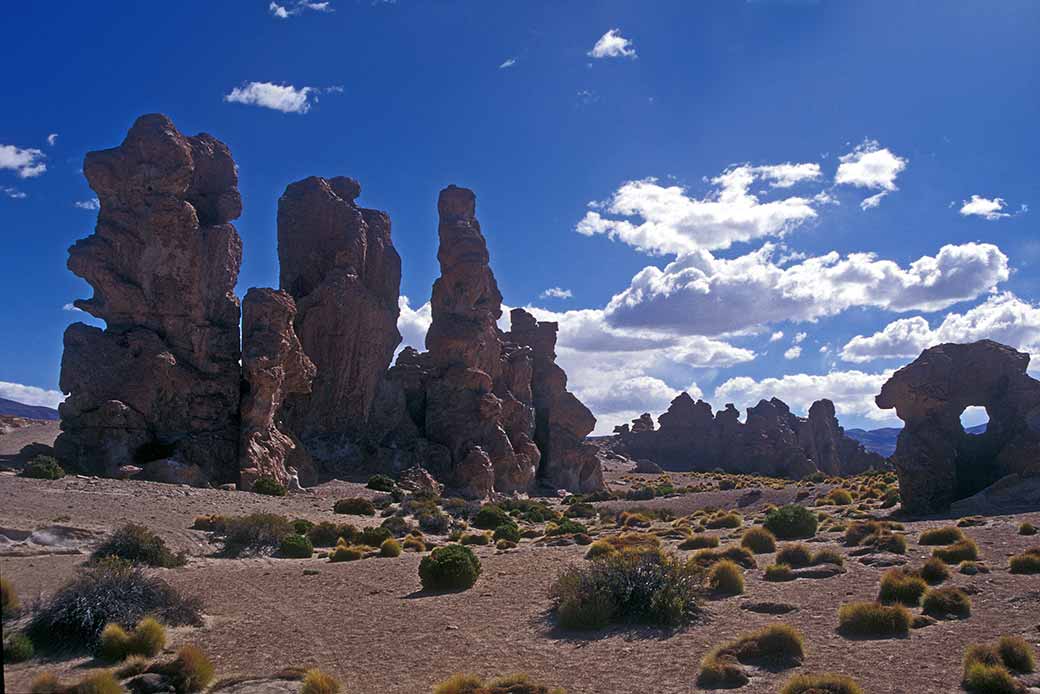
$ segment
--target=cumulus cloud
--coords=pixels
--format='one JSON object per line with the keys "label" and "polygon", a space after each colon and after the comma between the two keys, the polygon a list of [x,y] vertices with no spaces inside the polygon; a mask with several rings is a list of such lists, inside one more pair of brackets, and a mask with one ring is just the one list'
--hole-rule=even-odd
{"label": "cumulus cloud", "polygon": [[610,29],[602,36],[597,41],[594,46],[587,54],[591,57],[599,59],[621,57],[636,58],[637,54],[630,40],[620,35],[620,29]]}
{"label": "cumulus cloud", "polygon": [[407,296],[401,295],[399,299],[399,306],[400,312],[397,327],[402,336],[402,340],[397,351],[409,346],[421,351],[425,350],[425,337],[432,320],[431,306],[428,301],[417,308],[413,309]]}
{"label": "cumulus cloud", "polygon": [[805,340],[807,336],[807,332],[797,332],[793,339],[793,344],[797,345],[801,343]]}
{"label": "cumulus cloud", "polygon": [[995,245],[980,243],[943,246],[935,256],[924,256],[904,267],[869,253],[852,253],[844,257],[835,251],[782,268],[771,259],[776,248],[769,243],[749,254],[730,259],[716,258],[706,251],[682,255],[662,269],[650,265],[632,277],[630,286],[612,298],[605,313],[608,322],[615,327],[663,330],[689,334],[714,335],[742,331],[785,320],[810,321],[837,314],[853,307],[874,307],[892,311],[937,311],[987,292],[1009,277],[1008,257]]}
{"label": "cumulus cloud", "polygon": [[714,402],[718,408],[725,403],[732,403],[741,410],[754,405],[761,400],[776,397],[788,404],[794,412],[804,416],[813,401],[823,398],[832,399],[838,416],[866,418],[880,425],[889,424],[900,425],[893,411],[880,410],[873,400],[893,372],[889,370],[878,373],[867,373],[856,370],[845,371],[835,371],[822,375],[792,374],[758,380],[744,376],[729,379],[715,389]]}
{"label": "cumulus cloud", "polygon": [[835,177],[835,184],[852,186],[881,191],[861,202],[861,209],[869,209],[877,206],[885,195],[898,189],[895,183],[897,177],[906,167],[909,160],[896,155],[887,148],[881,148],[878,142],[873,140],[866,140],[851,152],[838,158],[840,162]]}
{"label": "cumulus cloud", "polygon": [[1011,216],[1009,213],[1003,211],[1006,205],[1006,201],[999,197],[989,199],[976,195],[972,195],[970,201],[963,201],[959,211],[962,216],[976,216],[992,221]]}
{"label": "cumulus cloud", "polygon": [[14,171],[19,178],[34,178],[46,172],[46,165],[43,160],[47,157],[41,150],[33,148],[20,148],[13,145],[0,145],[0,169]]}
{"label": "cumulus cloud", "polygon": [[558,287],[552,287],[543,291],[539,296],[541,298],[550,298],[567,299],[572,298],[573,294],[571,290]]}
{"label": "cumulus cloud", "polygon": [[0,381],[0,397],[16,401],[28,405],[56,408],[65,398],[64,394],[56,390],[48,390],[34,386],[30,386],[16,383]]}
{"label": "cumulus cloud", "polygon": [[52,133],[47,136],[47,141],[48,145],[53,146],[55,145],[59,136],[57,133]]}
{"label": "cumulus cloud", "polygon": [[514,66],[517,62],[517,59],[511,57],[502,62],[498,67],[500,69],[507,69]]}
{"label": "cumulus cloud", "polygon": [[801,356],[802,348],[796,345],[789,348],[785,351],[783,355],[785,359],[790,360],[796,359]]}
{"label": "cumulus cloud", "polygon": [[771,334],[769,341],[772,342],[776,342],[784,338],[784,331],[776,331]]}
{"label": "cumulus cloud", "polygon": [[[767,236],[780,236],[797,226],[817,216],[810,199],[794,196],[764,203],[748,191],[755,180],[764,176],[760,167],[741,165],[728,170],[710,182],[716,187],[704,198],[690,197],[682,186],[661,186],[655,178],[625,182],[607,202],[589,204],[592,208],[576,226],[576,231],[587,236],[603,234],[651,254],[679,254],[702,250],[726,249],[736,242],[744,242]],[[598,209],[616,217],[626,217],[621,219],[602,216]],[[640,218],[637,224],[625,218]]]}
{"label": "cumulus cloud", "polygon": [[90,199],[82,201],[78,201],[74,202],[74,206],[81,209],[88,210],[100,210],[100,204],[99,199],[95,197]]}
{"label": "cumulus cloud", "polygon": [[292,85],[280,85],[267,82],[249,82],[233,89],[223,97],[226,102],[258,106],[275,110],[285,113],[296,113],[303,114],[309,111],[313,103],[317,101],[314,95],[321,90],[311,87],[305,87],[297,88]]}
{"label": "cumulus cloud", "polygon": [[753,171],[769,182],[772,187],[781,188],[789,188],[800,182],[819,179],[821,175],[821,170],[818,163],[784,163],[780,164],[753,167]]}
{"label": "cumulus cloud", "polygon": [[14,199],[23,199],[27,197],[27,194],[15,188],[6,186],[4,187],[0,187],[0,192],[1,192],[8,197]]}
{"label": "cumulus cloud", "polygon": [[275,17],[281,19],[287,19],[307,11],[324,12],[333,12],[329,2],[310,2],[303,0],[298,0],[294,3],[288,2],[284,5],[280,5],[272,0],[269,5],[269,12]]}
{"label": "cumulus cloud", "polygon": [[871,336],[856,335],[841,350],[842,360],[859,363],[886,358],[915,358],[925,349],[940,343],[953,342],[972,342],[982,339],[992,339],[1040,357],[1040,308],[1022,300],[1009,291],[989,297],[985,302],[963,313],[949,312],[934,330],[925,318],[919,316],[893,321]]}

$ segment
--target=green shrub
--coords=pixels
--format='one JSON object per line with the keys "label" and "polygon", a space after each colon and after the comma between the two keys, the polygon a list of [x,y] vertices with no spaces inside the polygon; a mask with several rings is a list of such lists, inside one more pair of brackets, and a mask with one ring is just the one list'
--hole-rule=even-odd
{"label": "green shrub", "polygon": [[883,603],[897,603],[911,607],[915,607],[919,605],[922,597],[928,589],[926,581],[921,577],[908,573],[901,569],[895,568],[885,572],[881,579],[878,600]]}
{"label": "green shrub", "polygon": [[176,567],[186,563],[185,554],[175,555],[168,548],[164,540],[145,527],[130,523],[116,530],[91,556],[94,561],[111,557],[115,557],[136,564],[143,564],[156,567]]}
{"label": "green shrub", "polygon": [[333,511],[338,514],[369,516],[374,516],[376,511],[375,507],[372,501],[361,497],[338,499],[334,504]]}
{"label": "green shrub", "polygon": [[86,568],[57,591],[35,611],[26,631],[37,648],[50,651],[59,650],[93,649],[97,644],[102,629],[110,623],[130,628],[148,614],[171,625],[200,624],[200,605],[196,599],[184,597],[160,578],[144,574],[140,569],[121,561],[108,559]]}
{"label": "green shrub", "polygon": [[588,529],[585,525],[567,518],[564,518],[556,523],[552,523],[548,524],[545,533],[548,536],[555,536],[569,534],[587,533]]}
{"label": "green shrub", "polygon": [[764,527],[772,533],[777,539],[786,540],[808,538],[815,535],[818,527],[818,519],[812,512],[802,506],[794,504],[790,504],[767,512],[764,522]]}
{"label": "green shrub", "polygon": [[564,515],[570,518],[594,518],[597,514],[596,508],[590,504],[585,502],[580,502],[570,505]]}
{"label": "green shrub", "polygon": [[948,564],[956,564],[966,560],[974,560],[978,559],[978,549],[976,543],[972,540],[967,538],[945,547],[938,547],[932,551],[933,556]]}
{"label": "green shrub", "polygon": [[1032,536],[1038,534],[1038,529],[1032,524],[1028,522],[1024,522],[1019,525],[1018,530],[1018,534],[1026,536]]}
{"label": "green shrub", "polygon": [[571,629],[599,629],[610,623],[640,623],[667,627],[678,626],[688,622],[700,611],[696,601],[704,575],[701,568],[660,552],[622,552],[610,553],[584,565],[567,567],[555,579],[549,592],[560,626]]}
{"label": "green shrub", "polygon": [[842,605],[838,610],[839,630],[846,635],[876,638],[898,637],[908,635],[912,619],[911,613],[901,605],[888,606],[869,602],[859,602]]}
{"label": "green shrub", "polygon": [[786,564],[794,568],[805,567],[812,564],[812,552],[808,545],[801,543],[791,543],[780,546],[776,556],[776,563],[781,564]]}
{"label": "green shrub", "polygon": [[23,477],[35,479],[57,480],[65,476],[65,472],[56,459],[50,456],[40,455],[32,459],[22,470],[19,474]]}
{"label": "green shrub", "polygon": [[264,476],[257,479],[254,483],[251,490],[253,493],[271,496],[284,496],[288,493],[286,487],[273,478]]}
{"label": "green shrub", "polygon": [[313,545],[307,538],[301,535],[291,534],[284,537],[279,546],[279,552],[281,556],[288,558],[294,558],[299,559],[310,558],[313,553]]}
{"label": "green shrub", "polygon": [[495,541],[506,540],[518,544],[521,538],[519,528],[514,524],[504,524],[495,528],[493,538]]}
{"label": "green shrub", "polygon": [[742,569],[732,561],[722,560],[712,565],[708,573],[708,586],[717,593],[725,595],[738,595],[744,593],[744,581]]}
{"label": "green shrub", "polygon": [[745,547],[755,554],[759,554],[770,553],[776,551],[776,539],[772,532],[762,527],[753,527],[745,531],[741,539],[741,546]]}
{"label": "green shrub", "polygon": [[707,548],[714,548],[719,546],[719,536],[703,533],[690,536],[678,544],[677,548],[681,550],[697,550]]}
{"label": "green shrub", "polygon": [[966,618],[971,615],[971,601],[967,594],[959,588],[948,587],[932,589],[925,594],[922,603],[922,610],[924,614],[934,617],[943,619],[951,617]]}
{"label": "green shrub", "polygon": [[14,617],[18,615],[21,609],[21,605],[15,589],[12,583],[6,578],[0,577],[0,610],[2,610],[2,618],[6,619]]}
{"label": "green shrub", "polygon": [[285,537],[293,533],[293,526],[285,517],[273,514],[257,513],[227,519],[222,537],[224,554],[232,557],[273,552],[278,548]]}
{"label": "green shrub", "polygon": [[809,673],[795,675],[784,684],[779,694],[864,694],[863,690],[855,680],[846,676],[830,673]]}
{"label": "green shrub", "polygon": [[400,516],[395,515],[387,518],[381,523],[381,527],[385,528],[395,537],[403,537],[409,533],[412,528],[408,522]]}
{"label": "green shrub", "polygon": [[728,528],[732,529],[741,527],[743,523],[743,518],[739,513],[733,512],[723,514],[718,514],[705,522],[705,528],[710,529],[719,529]]}
{"label": "green shrub", "polygon": [[14,633],[3,643],[3,660],[4,664],[13,664],[22,662],[31,659],[34,655],[34,649],[32,641],[25,635],[21,633]]}
{"label": "green shrub", "polygon": [[329,561],[334,563],[339,562],[354,561],[362,559],[364,555],[363,550],[357,547],[354,547],[343,544],[344,545],[337,545],[332,551],[329,556]]}
{"label": "green shrub", "polygon": [[293,530],[296,534],[306,536],[315,525],[314,523],[306,519],[302,519],[298,518],[291,521],[291,523]]}
{"label": "green shrub", "polygon": [[481,571],[480,559],[467,547],[453,544],[437,548],[429,555],[423,558],[419,566],[419,574],[422,585],[425,590],[439,591],[468,589],[475,583]]}
{"label": "green shrub", "polygon": [[796,577],[791,567],[786,564],[773,564],[766,567],[765,572],[765,580],[772,582],[784,582],[794,580]]}
{"label": "green shrub", "polygon": [[397,557],[402,553],[402,545],[395,539],[389,538],[380,545],[380,556],[388,558]]}
{"label": "green shrub", "polygon": [[918,571],[918,574],[928,583],[932,585],[940,584],[951,576],[946,563],[934,556],[926,561]]}
{"label": "green shrub", "polygon": [[383,542],[393,537],[392,533],[384,527],[380,526],[364,527],[355,540],[359,543],[373,548],[377,548],[381,546]]}
{"label": "green shrub", "polygon": [[954,526],[944,526],[944,527],[929,529],[922,532],[919,539],[919,545],[950,545],[965,539],[963,532],[958,528]]}
{"label": "green shrub", "polygon": [[1010,572],[1014,574],[1035,574],[1040,573],[1040,548],[1035,548],[1010,558],[1009,567]]}
{"label": "green shrub", "polygon": [[367,488],[377,491],[386,492],[392,492],[397,486],[395,481],[389,476],[382,474],[376,474],[371,476],[370,476],[367,482]]}
{"label": "green shrub", "polygon": [[515,524],[506,511],[497,505],[492,504],[488,504],[481,507],[473,518],[472,523],[473,526],[480,529],[493,530],[503,524]]}
{"label": "green shrub", "polygon": [[353,526],[348,524],[340,525],[326,521],[322,521],[307,531],[306,536],[310,541],[314,547],[331,547],[336,545],[341,537],[350,542],[355,541],[358,534],[357,529]]}

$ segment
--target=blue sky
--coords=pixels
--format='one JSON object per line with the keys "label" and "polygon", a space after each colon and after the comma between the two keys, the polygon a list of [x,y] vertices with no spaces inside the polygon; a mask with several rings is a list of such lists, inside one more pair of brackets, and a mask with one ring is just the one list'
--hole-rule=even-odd
{"label": "blue sky", "polygon": [[238,288],[277,286],[275,205],[286,184],[309,175],[350,175],[362,183],[361,205],[388,210],[403,263],[401,330],[411,344],[421,343],[436,266],[436,194],[449,182],[473,188],[504,301],[561,321],[560,356],[574,390],[600,418],[599,433],[646,410],[657,414],[683,388],[719,406],[778,395],[801,413],[814,398],[830,396],[846,426],[881,426],[899,422],[871,404],[887,373],[935,342],[994,338],[1040,355],[1040,186],[1037,124],[1040,120],[1040,6],[1032,2],[597,2],[238,2],[124,3],[16,4],[6,11],[7,36],[1,47],[7,95],[0,120],[0,228],[3,234],[0,395],[42,404],[55,404],[63,329],[86,315],[62,308],[91,290],[64,268],[68,245],[91,232],[96,212],[80,168],[85,152],[118,144],[138,114],[163,111],[187,134],[207,131],[229,144],[238,165],[245,211],[237,223],[245,256]]}

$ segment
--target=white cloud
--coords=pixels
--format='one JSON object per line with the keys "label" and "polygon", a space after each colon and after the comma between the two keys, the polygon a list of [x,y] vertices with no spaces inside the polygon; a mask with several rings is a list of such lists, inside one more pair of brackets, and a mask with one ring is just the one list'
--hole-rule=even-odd
{"label": "white cloud", "polygon": [[588,236],[604,234],[645,252],[659,254],[678,254],[701,250],[725,249],[737,242],[744,242],[767,236],[780,236],[797,226],[817,216],[811,200],[796,196],[764,203],[748,191],[762,168],[743,165],[729,169],[711,181],[716,188],[703,199],[688,196],[686,190],[679,186],[660,186],[655,178],[625,182],[608,201],[589,205],[617,216],[642,218],[638,225],[627,219],[609,219],[594,209],[589,211],[576,227],[577,232]]}
{"label": "white cloud", "polygon": [[517,58],[510,57],[504,61],[499,65],[499,69],[506,69],[514,66],[517,62]]}
{"label": "white cloud", "polygon": [[21,178],[31,178],[43,174],[46,170],[46,165],[43,161],[46,156],[41,150],[33,148],[24,149],[11,145],[0,145],[0,169],[12,170]]}
{"label": "white cloud", "polygon": [[81,209],[88,210],[100,210],[100,204],[99,199],[95,197],[90,199],[82,201],[78,201],[74,202],[74,206]]}
{"label": "white cloud", "polygon": [[48,145],[53,146],[55,145],[59,136],[57,133],[52,133],[47,136],[47,141]]}
{"label": "white cloud", "polygon": [[815,163],[784,163],[782,164],[753,167],[753,171],[758,174],[764,179],[770,181],[771,187],[784,188],[789,188],[800,182],[819,179],[821,175],[821,170],[819,165]]}
{"label": "white cloud", "polygon": [[843,257],[836,251],[783,268],[771,261],[775,248],[768,243],[757,251],[732,259],[716,258],[706,251],[682,255],[662,269],[649,265],[633,277],[629,287],[613,297],[604,311],[608,322],[615,327],[663,330],[687,334],[716,335],[741,331],[780,321],[810,321],[837,314],[853,307],[875,307],[891,311],[937,311],[987,292],[1009,277],[1008,257],[993,244],[970,243],[943,246],[935,256],[923,256],[905,267],[868,253],[853,253]]}
{"label": "white cloud", "polygon": [[571,290],[558,287],[552,287],[543,291],[539,296],[541,298],[549,298],[568,299],[573,297],[573,294]]}
{"label": "white cloud", "polygon": [[42,388],[15,383],[0,381],[0,397],[16,401],[28,405],[56,408],[65,398],[64,394],[55,390],[47,390]]}
{"label": "white cloud", "polygon": [[797,345],[801,343],[805,340],[807,336],[807,332],[797,332],[793,339],[793,344]]}
{"label": "white cloud", "polygon": [[637,54],[630,40],[625,38],[620,35],[620,29],[611,29],[597,40],[594,46],[587,54],[588,56],[599,59],[621,57],[636,58]]}
{"label": "white cloud", "polygon": [[1006,205],[1006,201],[999,197],[989,199],[976,195],[972,195],[970,201],[962,201],[962,205],[959,212],[962,216],[978,216],[991,221],[1012,216],[1008,213],[1003,211]]}
{"label": "white cloud", "polygon": [[840,162],[835,177],[835,184],[852,186],[881,191],[861,202],[861,209],[870,209],[878,206],[882,198],[889,193],[898,190],[895,181],[898,175],[907,167],[908,159],[897,156],[887,148],[881,148],[877,141],[866,140],[851,152],[838,158]]}
{"label": "white cloud", "polygon": [[853,416],[867,419],[881,425],[890,423],[899,426],[899,421],[892,411],[880,410],[873,400],[893,372],[890,370],[873,374],[855,370],[845,371],[834,371],[823,375],[793,374],[759,380],[748,377],[731,378],[717,387],[714,396],[714,402],[719,408],[725,403],[732,403],[741,409],[757,404],[761,400],[776,397],[788,404],[794,412],[804,416],[813,402],[824,397],[833,400],[839,417]]}
{"label": "white cloud", "polygon": [[825,344],[820,347],[818,351],[822,354],[827,354],[830,350],[830,346]]}
{"label": "white cloud", "polygon": [[234,89],[223,97],[226,102],[238,103],[258,106],[275,110],[285,113],[307,113],[316,99],[311,96],[320,90],[310,87],[297,88],[291,85],[281,85],[265,82],[250,82]]}
{"label": "white cloud", "polygon": [[399,346],[398,351],[405,347],[410,346],[420,351],[425,351],[425,337],[432,320],[431,306],[429,302],[424,303],[416,309],[412,309],[408,296],[400,295],[399,300],[400,313],[397,325],[398,329],[402,336],[402,341]]}
{"label": "white cloud", "polygon": [[11,187],[0,187],[0,192],[1,192],[8,197],[14,199],[23,199],[27,197],[27,194],[15,188]]}
{"label": "white cloud", "polygon": [[802,349],[799,345],[795,345],[786,350],[783,355],[785,359],[790,360],[798,359],[801,355]]}
{"label": "white cloud", "polygon": [[861,363],[884,358],[916,358],[923,350],[940,343],[953,342],[965,343],[985,339],[991,339],[1040,357],[1040,307],[1024,302],[1009,291],[991,296],[984,302],[963,313],[949,312],[934,331],[926,319],[919,316],[893,321],[871,336],[856,335],[841,350],[842,360]]}
{"label": "white cloud", "polygon": [[327,12],[333,12],[329,2],[309,2],[305,0],[298,0],[293,3],[286,3],[286,5],[280,5],[272,0],[269,5],[269,12],[275,17],[281,19],[288,19],[289,17],[298,15],[306,11]]}
{"label": "white cloud", "polygon": [[769,341],[771,342],[776,342],[784,338],[784,331],[776,331],[771,334]]}

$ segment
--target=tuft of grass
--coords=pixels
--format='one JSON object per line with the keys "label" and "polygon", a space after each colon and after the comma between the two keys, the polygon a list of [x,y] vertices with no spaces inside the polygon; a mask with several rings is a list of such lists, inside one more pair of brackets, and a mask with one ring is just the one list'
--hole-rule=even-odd
{"label": "tuft of grass", "polygon": [[938,558],[932,557],[924,563],[917,573],[930,585],[936,585],[942,583],[950,577],[950,572],[945,562]]}
{"label": "tuft of grass", "polygon": [[333,551],[329,554],[329,561],[334,563],[359,560],[363,558],[364,554],[363,550],[357,547],[349,546],[345,544],[341,545],[337,545]]}
{"label": "tuft of grass", "polygon": [[402,542],[402,547],[404,550],[417,552],[421,553],[427,550],[426,544],[422,538],[417,536],[409,535]]}
{"label": "tuft of grass", "polygon": [[930,589],[924,596],[922,603],[923,613],[936,618],[946,619],[951,617],[966,618],[970,616],[972,604],[967,594],[959,588],[951,587]]}
{"label": "tuft of grass", "polygon": [[701,661],[697,682],[701,687],[738,687],[748,682],[748,678],[740,664],[759,664],[775,669],[782,669],[800,665],[804,658],[804,639],[800,632],[786,624],[777,622],[756,631],[744,634],[711,650]]}
{"label": "tuft of grass", "polygon": [[825,498],[829,504],[843,506],[852,504],[853,500],[852,496],[847,490],[840,488],[836,488],[829,493]]}
{"label": "tuft of grass", "polygon": [[902,605],[887,606],[871,602],[858,602],[842,605],[838,610],[839,629],[844,635],[878,638],[900,637],[908,635],[912,619],[911,613]]}
{"label": "tuft of grass", "polygon": [[790,543],[781,546],[778,551],[776,557],[776,563],[783,564],[796,568],[808,566],[812,564],[812,552],[809,546],[803,543]]}
{"label": "tuft of grass", "polygon": [[765,570],[765,580],[772,582],[784,582],[794,580],[795,576],[791,567],[787,564],[771,564]]}
{"label": "tuft of grass", "polygon": [[696,550],[708,548],[714,548],[719,546],[719,536],[705,533],[699,533],[691,536],[679,543],[676,547],[680,550]]}
{"label": "tuft of grass", "polygon": [[402,546],[395,538],[387,538],[380,546],[380,556],[388,558],[397,557],[402,553]]}
{"label": "tuft of grass", "polygon": [[213,663],[200,648],[192,644],[188,644],[179,649],[175,659],[166,663],[155,664],[149,668],[149,672],[160,674],[169,679],[178,693],[181,694],[201,691],[212,682],[215,671]]}
{"label": "tuft of grass", "polygon": [[743,523],[743,518],[739,513],[733,512],[728,513],[720,513],[707,520],[704,524],[706,529],[721,529],[726,528],[733,529],[741,527]]}
{"label": "tuft of grass", "polygon": [[1024,522],[1019,525],[1018,530],[1018,534],[1025,536],[1032,536],[1037,534],[1039,529],[1031,523],[1027,522]]}
{"label": "tuft of grass", "polygon": [[815,535],[818,527],[818,519],[811,511],[802,506],[795,504],[790,504],[769,511],[766,515],[763,526],[777,538],[783,540],[791,540],[808,538]]}
{"label": "tuft of grass", "polygon": [[2,619],[12,618],[18,615],[21,609],[21,604],[16,591],[12,582],[5,578],[0,577],[0,610],[2,610]]}
{"label": "tuft of grass", "polygon": [[392,492],[397,486],[395,481],[390,477],[384,474],[374,474],[368,478],[366,486],[369,489],[384,492]]}
{"label": "tuft of grass", "polygon": [[566,694],[565,690],[558,688],[553,688],[533,682],[526,674],[516,674],[489,680],[473,675],[458,673],[433,687],[433,694]]}
{"label": "tuft of grass", "polygon": [[961,541],[965,539],[964,533],[958,528],[954,526],[944,526],[944,527],[929,529],[922,532],[917,543],[921,545],[950,545]]}
{"label": "tuft of grass", "polygon": [[770,553],[776,551],[776,537],[767,529],[763,527],[752,527],[743,533],[741,540],[741,546],[746,548],[755,554],[761,554]]}
{"label": "tuft of grass", "polygon": [[1035,574],[1040,573],[1040,547],[1028,550],[1021,554],[1010,557],[1009,568],[1010,572],[1014,574]]}
{"label": "tuft of grass", "polygon": [[793,676],[782,687],[779,694],[864,694],[863,690],[855,680],[846,676],[832,673],[807,673]]}
{"label": "tuft of grass", "polygon": [[334,677],[315,668],[306,671],[298,694],[338,694],[341,690],[341,685]]}
{"label": "tuft of grass", "polygon": [[146,527],[131,523],[118,529],[92,553],[92,561],[115,557],[136,564],[143,564],[149,566],[170,568],[184,565],[187,561],[184,554],[176,555],[169,550],[164,540]]}
{"label": "tuft of grass", "polygon": [[878,601],[887,604],[896,603],[916,608],[920,603],[922,596],[928,591],[928,586],[925,580],[919,576],[909,573],[902,569],[894,568],[885,572],[881,579]]}
{"label": "tuft of grass", "polygon": [[25,661],[30,659],[34,656],[35,650],[32,641],[25,635],[21,633],[14,633],[7,638],[3,645],[3,664],[13,664]]}
{"label": "tuft of grass", "polygon": [[712,565],[708,573],[708,586],[717,593],[730,596],[743,594],[744,590],[743,570],[735,563],[729,560],[722,560]]}
{"label": "tuft of grass", "polygon": [[754,569],[757,565],[751,552],[745,548],[733,544],[720,549],[705,549],[697,551],[690,559],[690,563],[706,568],[717,561],[729,560],[747,569]]}
{"label": "tuft of grass", "polygon": [[966,538],[945,547],[938,547],[932,551],[933,556],[948,564],[957,564],[963,561],[969,560],[973,561],[978,559],[978,548],[975,542],[970,539]]}
{"label": "tuft of grass", "polygon": [[250,491],[257,494],[272,496],[285,496],[287,493],[287,488],[272,477],[265,476],[257,479],[254,483]]}

